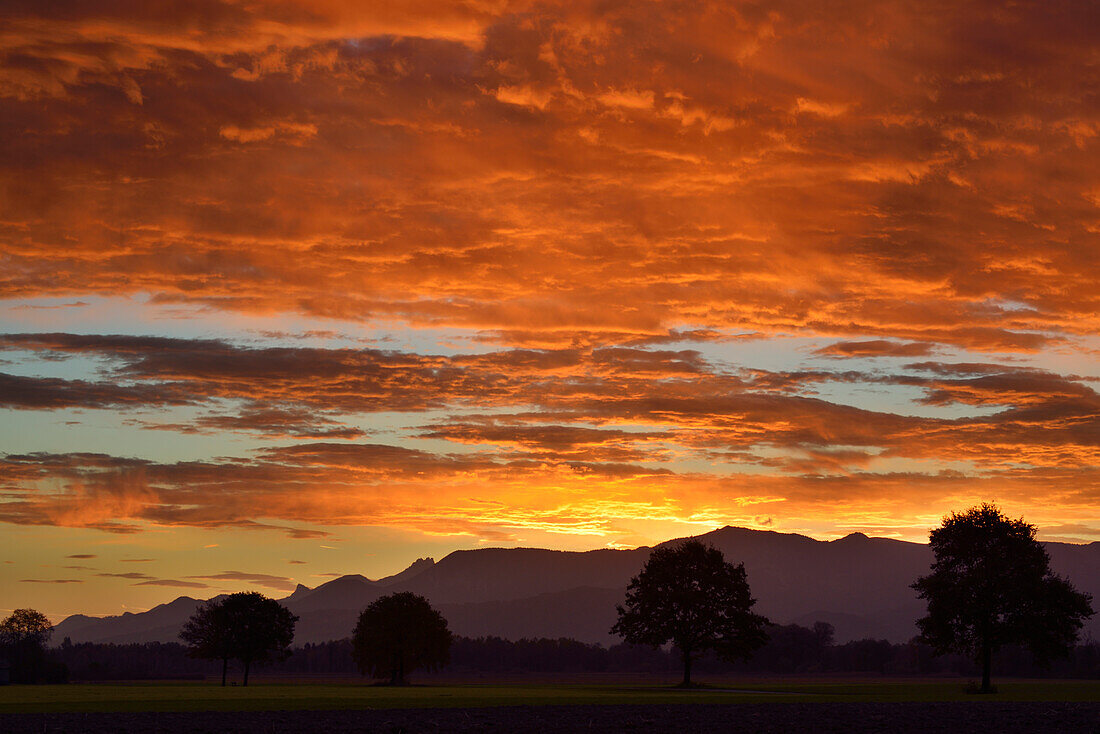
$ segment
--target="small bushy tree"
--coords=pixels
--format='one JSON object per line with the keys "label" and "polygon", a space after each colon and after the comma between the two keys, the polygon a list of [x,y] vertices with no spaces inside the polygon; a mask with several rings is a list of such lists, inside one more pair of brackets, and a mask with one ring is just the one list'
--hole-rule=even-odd
{"label": "small bushy tree", "polygon": [[448,663],[452,636],[446,621],[425,598],[410,592],[401,592],[379,598],[362,612],[353,633],[353,657],[362,674],[388,678],[391,685],[407,685],[406,675],[419,668],[433,670]]}
{"label": "small bushy tree", "polygon": [[1039,663],[1068,652],[1085,620],[1093,614],[1090,595],[1079,593],[1069,582],[1051,572],[1048,555],[1036,538],[1036,528],[1020,519],[1009,519],[995,505],[985,504],[960,514],[952,513],[929,535],[934,561],[930,574],[919,578],[912,586],[928,604],[928,614],[917,621],[922,638],[939,653],[955,652],[972,657],[982,668],[981,692],[991,692],[991,664],[993,652],[1005,644],[1027,645]]}
{"label": "small bushy tree", "polygon": [[729,660],[746,659],[768,639],[765,630],[767,619],[750,611],[755,602],[751,595],[743,563],[736,566],[726,561],[721,551],[695,540],[687,540],[677,545],[660,547],[653,551],[639,575],[633,578],[628,586],[625,605],[617,607],[618,619],[610,632],[620,635],[629,643],[659,646],[672,641],[680,652],[683,664],[683,687],[691,687],[691,665],[694,658],[706,650],[714,650],[720,658]]}

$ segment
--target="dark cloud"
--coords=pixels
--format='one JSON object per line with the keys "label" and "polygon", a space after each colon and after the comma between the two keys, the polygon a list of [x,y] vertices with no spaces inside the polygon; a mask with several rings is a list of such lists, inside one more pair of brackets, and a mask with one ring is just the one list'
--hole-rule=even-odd
{"label": "dark cloud", "polygon": [[92,383],[81,380],[69,380],[50,378],[25,377],[0,373],[0,407],[24,409],[97,408],[149,405],[180,405],[189,402],[169,385],[127,387],[108,383]]}
{"label": "dark cloud", "polygon": [[864,341],[841,341],[816,350],[813,354],[837,359],[857,357],[905,357],[926,356],[932,354],[935,350],[933,344],[922,342],[897,342],[886,340],[868,340]]}
{"label": "dark cloud", "polygon": [[198,579],[222,581],[237,581],[272,589],[283,590],[293,590],[297,584],[290,578],[265,574],[246,573],[237,571],[226,571],[215,574],[187,576],[191,579]]}
{"label": "dark cloud", "polygon": [[145,580],[154,578],[146,574],[138,572],[129,572],[125,573],[97,573],[96,575],[101,577],[116,578],[135,580]]}
{"label": "dark cloud", "polygon": [[906,365],[907,369],[937,375],[932,378],[920,376],[897,376],[890,379],[900,384],[917,385],[926,391],[922,402],[932,405],[959,403],[975,405],[1004,405],[1016,410],[1046,404],[1064,409],[1067,403],[1076,403],[1077,409],[1085,413],[1091,411],[1098,398],[1098,394],[1079,377],[1058,375],[1041,369],[984,363],[956,363],[922,362]]}
{"label": "dark cloud", "polygon": [[641,441],[661,437],[662,433],[642,432],[631,432],[613,429],[594,429],[577,426],[547,425],[534,426],[520,425],[453,424],[435,427],[419,435],[424,438],[438,438],[464,443],[494,443],[513,444],[540,449],[567,450],[579,445],[605,444],[624,441]]}
{"label": "dark cloud", "polygon": [[201,416],[187,424],[140,421],[136,423],[144,428],[189,433],[201,433],[215,435],[226,431],[239,432],[256,432],[271,437],[331,439],[357,439],[366,435],[363,430],[342,424],[308,409],[268,407],[253,405],[246,408],[236,415],[209,415]]}
{"label": "dark cloud", "polygon": [[185,588],[198,589],[209,588],[209,585],[203,583],[173,579],[151,579],[136,583],[134,586],[155,586]]}

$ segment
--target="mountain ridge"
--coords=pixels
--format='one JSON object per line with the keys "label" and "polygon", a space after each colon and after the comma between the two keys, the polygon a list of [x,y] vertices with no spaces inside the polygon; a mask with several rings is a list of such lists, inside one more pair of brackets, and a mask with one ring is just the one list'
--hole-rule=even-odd
{"label": "mountain ridge", "polygon": [[[468,636],[535,637],[567,637],[606,644],[618,641],[608,633],[630,578],[640,570],[653,547],[568,551],[534,548],[484,548],[453,551],[439,560],[421,558],[399,573],[376,580],[352,573],[310,588],[301,584],[280,602],[300,617],[294,643],[318,642],[349,636],[360,611],[380,596],[405,590],[425,596],[443,613],[455,633]],[[693,537],[717,547],[733,563],[744,563],[758,611],[778,623],[825,621],[835,625],[838,642],[868,636],[902,643],[916,634],[915,621],[925,609],[909,585],[930,567],[932,556],[928,545],[855,533],[833,540],[819,540],[798,534],[727,526]],[[178,629],[201,601],[183,596],[146,612],[99,618],[75,614],[56,625],[54,641],[68,637],[74,642],[136,642],[175,641]],[[1045,542],[1054,570],[1094,597],[1100,599],[1100,542],[1083,545]],[[1100,622],[1095,617],[1084,631],[1100,638]],[[654,548],[679,543],[687,537],[660,542]]]}

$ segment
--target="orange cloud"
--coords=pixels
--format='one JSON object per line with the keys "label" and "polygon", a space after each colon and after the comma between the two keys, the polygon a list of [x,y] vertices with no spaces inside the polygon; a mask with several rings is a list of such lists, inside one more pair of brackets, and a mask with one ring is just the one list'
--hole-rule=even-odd
{"label": "orange cloud", "polygon": [[772,7],[497,3],[424,4],[410,0],[382,8],[337,2],[206,3],[187,12],[130,7],[6,5],[0,92],[2,99],[0,243],[7,265],[0,287],[3,296],[153,293],[158,301],[253,312],[300,311],[318,316],[456,326],[500,334],[576,331],[643,338],[689,324],[713,330],[889,337],[991,350],[1030,350],[1097,331],[1095,170],[1089,154],[1100,142],[1086,108],[1090,26],[1077,3],[1056,11],[979,2],[932,16],[903,4],[851,6],[842,18],[797,1]]}

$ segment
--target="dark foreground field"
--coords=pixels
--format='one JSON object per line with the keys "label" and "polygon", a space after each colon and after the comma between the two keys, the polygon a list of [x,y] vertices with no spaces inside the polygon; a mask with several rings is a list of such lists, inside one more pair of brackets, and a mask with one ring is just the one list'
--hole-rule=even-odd
{"label": "dark foreground field", "polygon": [[22,734],[76,732],[133,734],[137,732],[168,734],[215,733],[268,734],[296,732],[326,734],[349,732],[621,732],[728,732],[739,733],[958,732],[1027,732],[1031,734],[1100,734],[1100,702],[970,702],[751,703],[731,704],[498,706],[477,708],[441,708],[327,711],[79,713],[27,714],[0,714],[0,731]]}
{"label": "dark foreground field", "polygon": [[676,732],[788,733],[927,732],[1100,734],[1100,681],[1002,681],[995,696],[967,695],[963,681],[923,680],[890,681],[809,679],[805,680],[739,680],[688,691],[658,685],[630,683],[451,684],[395,688],[343,683],[267,683],[244,688],[195,683],[146,683],[0,687],[0,734],[120,733],[188,734],[195,732],[257,734],[371,732]]}

